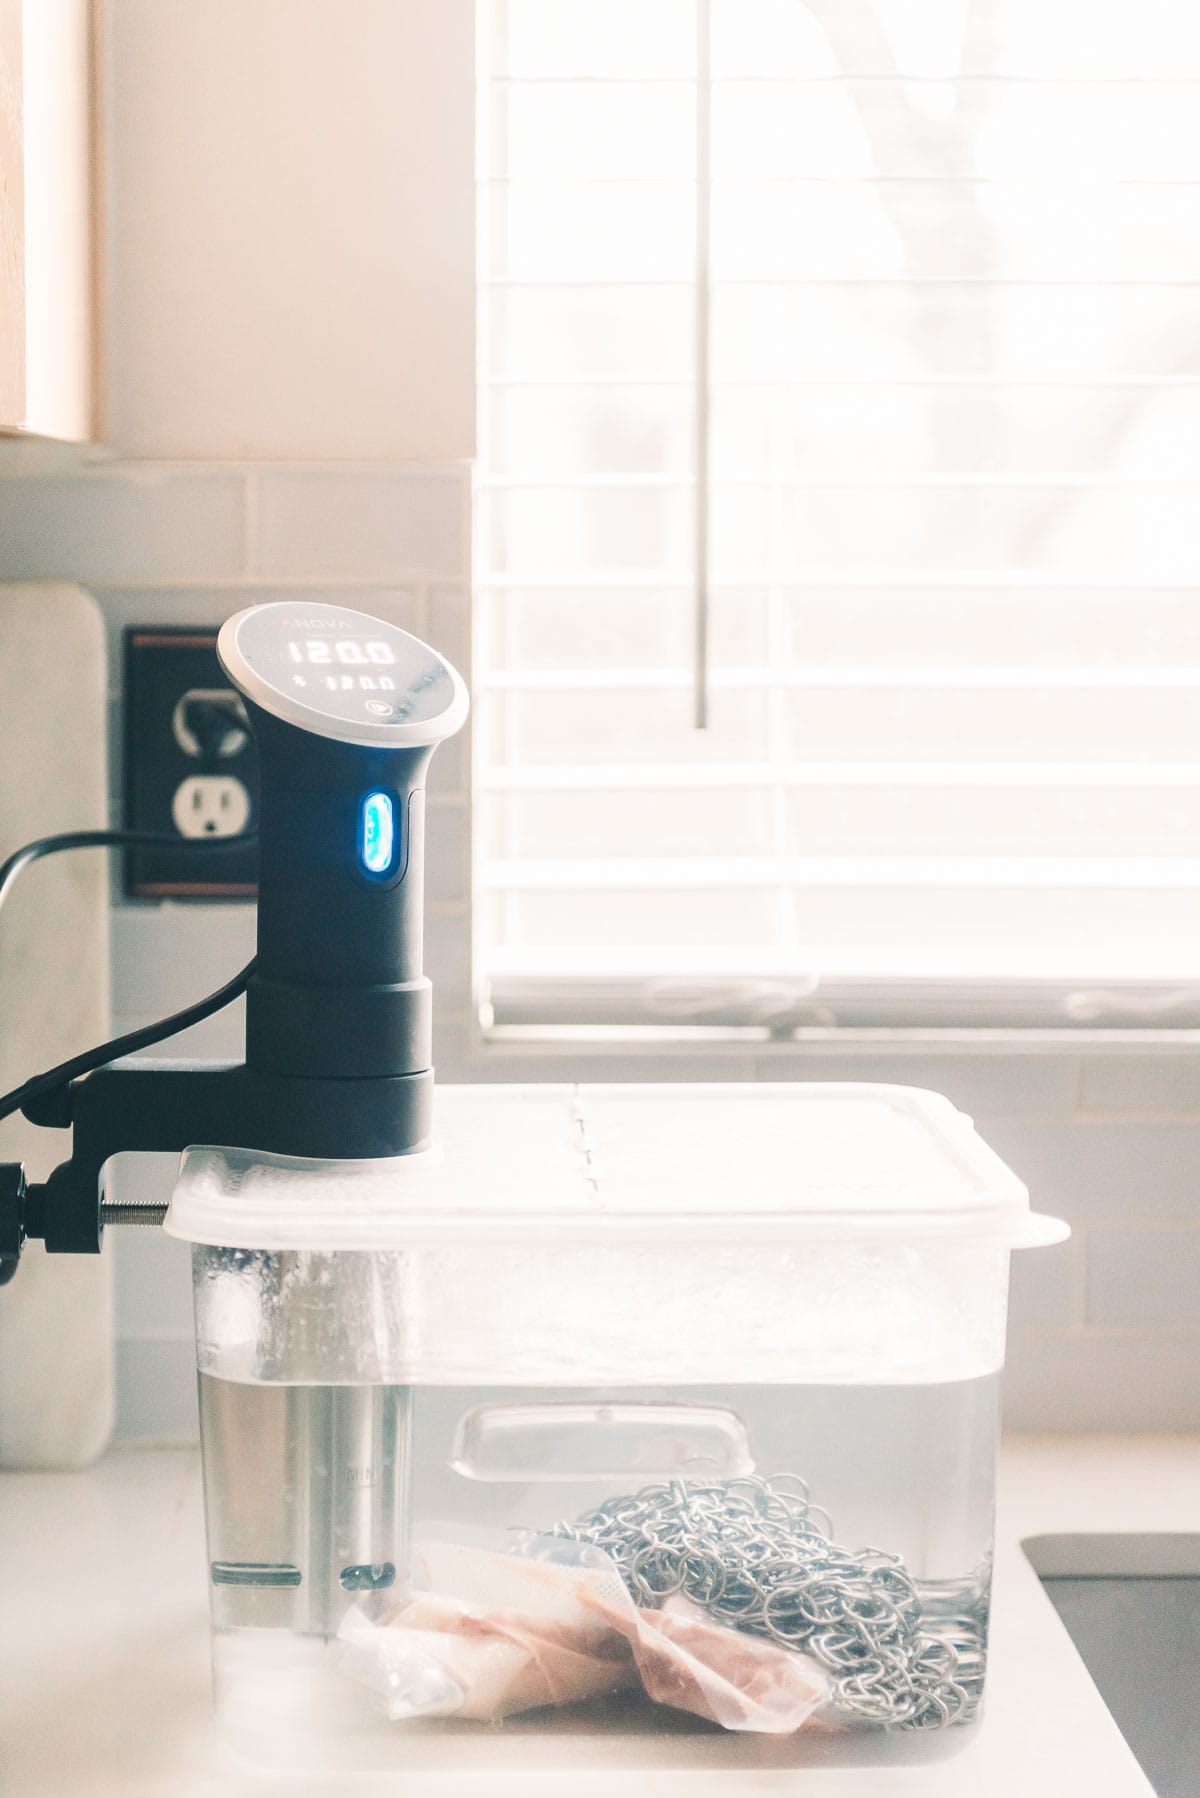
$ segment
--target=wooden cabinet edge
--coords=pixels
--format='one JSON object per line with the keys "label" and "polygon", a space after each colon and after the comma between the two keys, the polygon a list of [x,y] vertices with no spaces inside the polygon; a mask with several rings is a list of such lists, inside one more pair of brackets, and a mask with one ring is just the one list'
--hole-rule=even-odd
{"label": "wooden cabinet edge", "polygon": [[[0,359],[6,350],[21,357],[20,383],[0,381],[0,438],[83,445],[100,441],[104,429],[102,245],[102,103],[106,0],[0,0],[0,22],[15,102],[22,170],[15,184],[25,209],[14,203],[7,210],[18,226],[17,273],[9,256],[0,265],[0,315],[11,322],[0,336]],[[29,238],[29,212],[40,204],[51,223]],[[23,88],[33,68],[38,100],[29,106]],[[34,21],[40,37],[33,52],[24,35]]]}

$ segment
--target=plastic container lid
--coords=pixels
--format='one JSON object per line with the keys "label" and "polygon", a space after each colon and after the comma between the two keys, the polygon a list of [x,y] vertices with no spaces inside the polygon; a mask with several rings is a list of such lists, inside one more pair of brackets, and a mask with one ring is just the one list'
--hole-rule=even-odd
{"label": "plastic container lid", "polygon": [[436,1092],[434,1148],[389,1160],[319,1162],[238,1149],[188,1148],[165,1222],[167,1233],[197,1243],[258,1250],[389,1250],[518,1242],[623,1244],[663,1240],[721,1244],[857,1237],[932,1239],[1013,1248],[1057,1243],[1070,1233],[1064,1222],[1030,1212],[1027,1190],[944,1096],[891,1085],[790,1083],[766,1085],[628,1085],[440,1087]]}

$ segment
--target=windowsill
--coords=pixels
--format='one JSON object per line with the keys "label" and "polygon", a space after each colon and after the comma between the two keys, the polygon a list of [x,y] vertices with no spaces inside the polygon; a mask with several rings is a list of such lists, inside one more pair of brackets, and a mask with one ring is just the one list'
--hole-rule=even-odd
{"label": "windowsill", "polygon": [[989,1121],[1006,1120],[1014,1129],[1035,1122],[1050,1128],[1135,1122],[1192,1126],[1200,1122],[1200,1032],[1180,1029],[1004,1029],[982,1028],[808,1030],[786,1040],[769,1040],[761,1031],[669,1031],[482,1030],[466,1009],[437,1008],[435,1063],[439,1082],[450,1084],[503,1083],[636,1083],[844,1081],[915,1086],[942,1093],[966,1114]]}
{"label": "windowsill", "polygon": [[473,1047],[481,1056],[503,1059],[550,1051],[619,1057],[666,1050],[677,1056],[731,1055],[743,1052],[757,1060],[775,1055],[792,1055],[800,1048],[839,1054],[845,1052],[884,1053],[953,1047],[956,1052],[982,1054],[1011,1051],[1080,1055],[1146,1049],[1194,1052],[1200,1048],[1200,1027],[1020,1027],[973,1025],[951,1026],[852,1026],[806,1027],[779,1036],[759,1027],[621,1027],[549,1025],[479,1027]]}

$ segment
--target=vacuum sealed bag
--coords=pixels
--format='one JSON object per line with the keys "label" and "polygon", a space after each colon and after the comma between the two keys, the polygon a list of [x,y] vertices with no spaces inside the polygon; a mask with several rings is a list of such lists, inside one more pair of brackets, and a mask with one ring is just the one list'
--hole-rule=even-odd
{"label": "vacuum sealed bag", "polygon": [[503,1536],[470,1540],[424,1540],[415,1549],[413,1584],[405,1594],[374,1594],[349,1610],[339,1632],[342,1671],[372,1689],[390,1720],[447,1717],[491,1723],[530,1710],[628,1694],[705,1718],[730,1730],[792,1734],[828,1697],[828,1677],[810,1657],[712,1622],[684,1599],[669,1599],[659,1611],[636,1606],[611,1558],[596,1546],[543,1536]]}

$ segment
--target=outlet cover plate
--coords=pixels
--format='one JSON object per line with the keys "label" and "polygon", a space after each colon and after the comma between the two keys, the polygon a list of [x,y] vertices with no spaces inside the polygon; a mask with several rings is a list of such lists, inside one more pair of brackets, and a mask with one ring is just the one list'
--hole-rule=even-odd
{"label": "outlet cover plate", "polygon": [[239,743],[199,744],[188,729],[179,730],[177,708],[189,693],[205,697],[210,703],[221,694],[235,695],[218,664],[215,629],[200,627],[133,627],[124,635],[124,826],[176,836],[181,845],[127,849],[124,853],[124,890],[130,897],[190,899],[252,899],[257,893],[257,847],[253,842],[199,853],[186,845],[172,814],[173,797],[188,778],[211,775],[241,780],[250,795],[250,825],[257,823],[257,751],[249,734]]}

